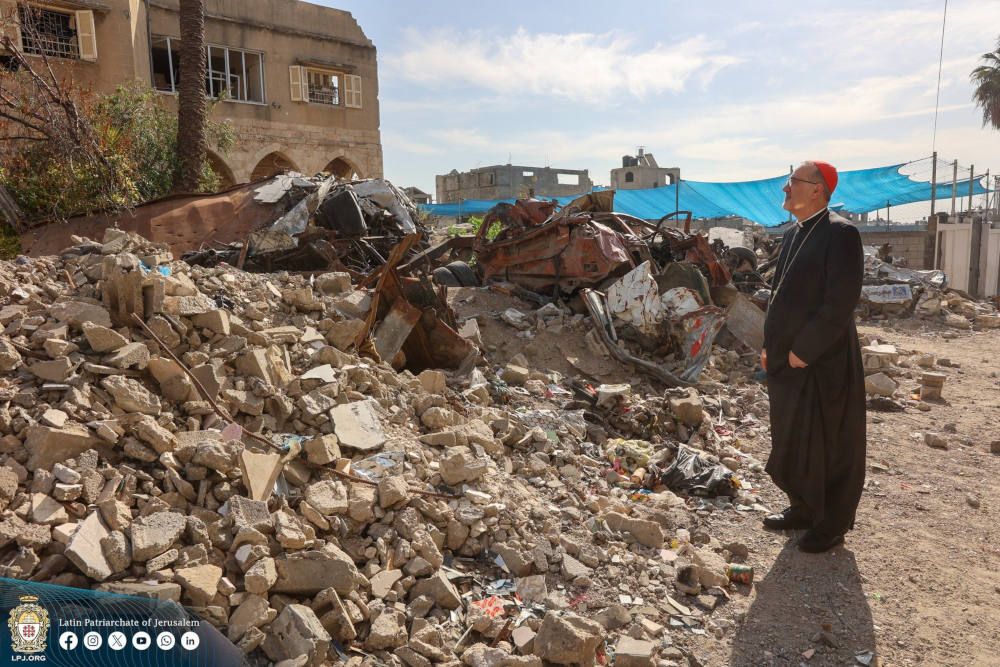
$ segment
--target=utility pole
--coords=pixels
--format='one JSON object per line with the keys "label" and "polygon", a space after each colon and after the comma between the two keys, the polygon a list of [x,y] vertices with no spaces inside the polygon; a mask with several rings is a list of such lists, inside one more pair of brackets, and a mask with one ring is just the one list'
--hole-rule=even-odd
{"label": "utility pole", "polygon": [[994,176],[994,199],[996,206],[996,211],[998,219],[1000,219],[1000,176]]}
{"label": "utility pole", "polygon": [[952,189],[951,212],[951,216],[955,215],[956,200],[957,190],[957,180],[958,160],[956,159],[953,164],[953,178]]}
{"label": "utility pole", "polygon": [[987,169],[985,176],[986,191],[985,195],[984,216],[984,220],[988,221],[989,217],[990,205],[990,194],[989,190],[990,180],[989,170]]}
{"label": "utility pole", "polygon": [[973,208],[973,204],[974,180],[974,165],[970,166],[969,187],[969,197],[968,210],[971,217]]}
{"label": "utility pole", "polygon": [[679,211],[679,196],[680,182],[681,180],[679,174],[678,177],[674,184],[675,186],[675,211]]}
{"label": "utility pole", "polygon": [[930,220],[935,214],[936,192],[937,160],[937,153],[935,150],[932,155],[932,180],[931,182],[932,186],[930,206],[930,214],[928,220]]}

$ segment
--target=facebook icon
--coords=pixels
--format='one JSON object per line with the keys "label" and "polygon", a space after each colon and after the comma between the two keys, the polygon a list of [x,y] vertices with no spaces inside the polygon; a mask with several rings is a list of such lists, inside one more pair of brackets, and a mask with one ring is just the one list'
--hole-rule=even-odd
{"label": "facebook icon", "polygon": [[62,633],[59,638],[59,646],[65,650],[74,650],[78,644],[76,633],[67,631]]}

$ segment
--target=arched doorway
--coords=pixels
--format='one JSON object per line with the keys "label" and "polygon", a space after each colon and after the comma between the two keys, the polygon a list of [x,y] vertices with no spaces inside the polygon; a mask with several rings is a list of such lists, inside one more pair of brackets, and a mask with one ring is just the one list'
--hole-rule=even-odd
{"label": "arched doorway", "polygon": [[211,151],[207,151],[206,157],[210,167],[217,176],[219,180],[218,189],[220,191],[227,189],[235,185],[236,181],[235,177],[232,171],[219,155]]}
{"label": "arched doorway", "polygon": [[324,173],[330,174],[343,179],[356,180],[362,178],[361,174],[352,164],[342,157],[338,157],[328,163],[323,169]]}
{"label": "arched doorway", "polygon": [[278,152],[272,152],[262,158],[254,168],[250,176],[251,181],[271,176],[286,171],[298,171],[297,167],[285,156]]}

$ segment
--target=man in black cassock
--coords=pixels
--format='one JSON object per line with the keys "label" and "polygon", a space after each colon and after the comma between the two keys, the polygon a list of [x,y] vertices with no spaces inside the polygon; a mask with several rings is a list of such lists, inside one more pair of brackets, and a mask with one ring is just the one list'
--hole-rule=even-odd
{"label": "man in black cassock", "polygon": [[857,228],[827,208],[837,181],[837,171],[826,162],[803,162],[786,181],[784,206],[798,221],[783,237],[765,323],[765,341],[760,360],[767,374],[773,447],[765,468],[777,486],[789,496],[790,506],[781,513],[764,517],[764,526],[776,529],[809,528],[797,543],[800,550],[819,554],[843,542],[845,533],[852,528],[865,477],[866,435],[864,375],[853,313],[860,296],[864,263],[861,239]]}

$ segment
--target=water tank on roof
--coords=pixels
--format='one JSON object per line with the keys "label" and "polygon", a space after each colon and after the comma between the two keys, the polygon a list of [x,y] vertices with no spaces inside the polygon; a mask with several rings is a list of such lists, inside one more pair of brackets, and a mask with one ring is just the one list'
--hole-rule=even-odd
{"label": "water tank on roof", "polygon": [[622,157],[622,168],[629,167],[633,167],[638,165],[637,159],[633,156],[626,155]]}

